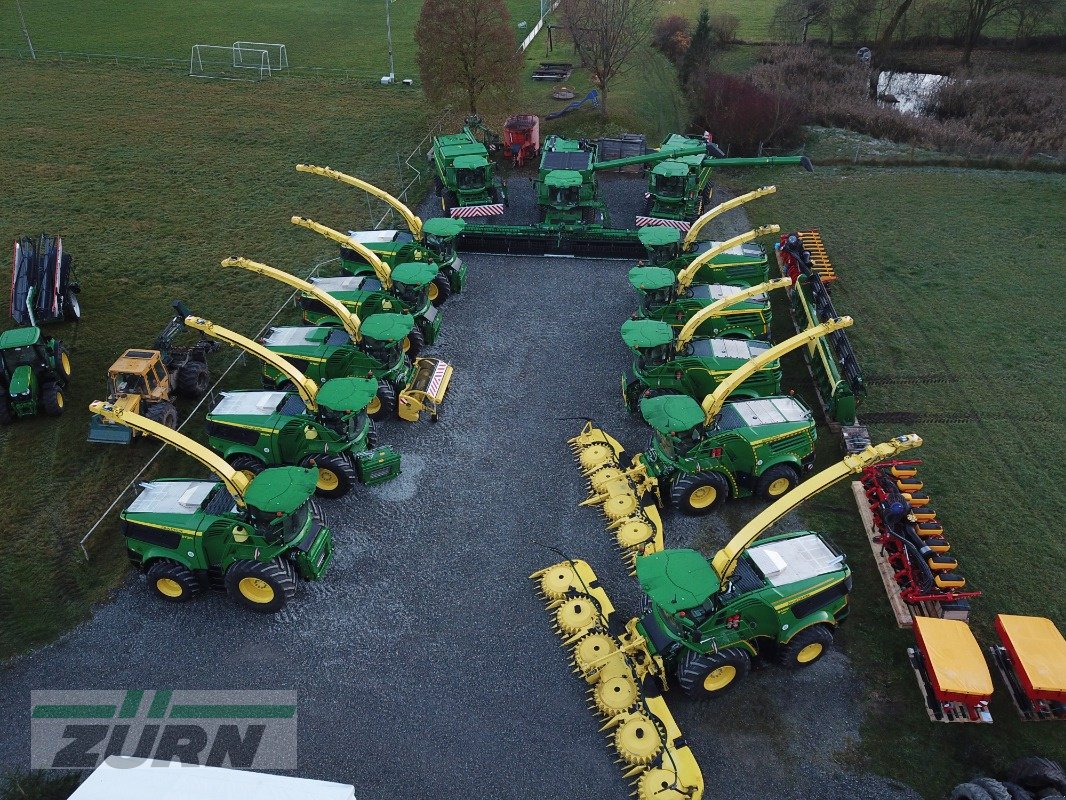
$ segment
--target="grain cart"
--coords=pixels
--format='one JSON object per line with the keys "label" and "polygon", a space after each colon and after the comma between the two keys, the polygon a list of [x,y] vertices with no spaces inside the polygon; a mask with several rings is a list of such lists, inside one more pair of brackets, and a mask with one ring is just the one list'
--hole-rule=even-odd
{"label": "grain cart", "polygon": [[[628,320],[621,328],[622,338],[635,355],[631,368],[623,375],[623,397],[628,411],[636,412],[640,399],[669,394],[680,394],[700,399],[712,393],[721,381],[752,358],[756,357],[771,347],[770,343],[760,341],[693,337],[693,333],[707,317],[719,312],[719,304],[726,305],[745,299],[741,293],[724,299],[696,314],[675,337],[673,329],[664,323],[650,320]],[[780,393],[781,375],[780,362],[772,361],[753,374],[736,389],[729,399],[751,399]],[[745,290],[753,294],[787,287],[791,283],[786,279],[777,279]]]}
{"label": "grain cart", "polygon": [[688,155],[675,155],[657,164],[649,173],[644,215],[636,218],[637,227],[664,226],[686,231],[690,229],[690,223],[702,213],[704,204],[711,196],[710,178],[715,168],[746,166],[771,166],[798,165],[809,171],[814,171],[810,159],[804,156],[733,158],[716,155],[719,151],[701,138],[671,134],[661,145],[659,152],[669,154],[682,152],[695,146],[705,146],[708,152]]}
{"label": "grain cart", "polygon": [[704,788],[702,774],[663,697],[673,682],[693,698],[718,698],[740,683],[755,660],[772,660],[790,669],[808,667],[820,659],[832,644],[834,629],[848,616],[851,575],[843,554],[820,534],[810,531],[783,534],[757,541],[763,532],[806,499],[869,464],[922,444],[913,433],[845,457],[843,461],[817,474],[758,514],[710,561],[694,550],[667,550],[637,558],[635,571],[646,600],[645,614],[622,624],[610,599],[586,561],[568,559],[531,575],[571,656],[575,671],[589,683],[592,703],[605,722],[626,777],[635,780],[635,796],[642,800],[701,800]]}
{"label": "grain cart", "polygon": [[[720,382],[717,388],[700,403],[688,396],[667,395],[642,399],[639,405],[643,417],[654,431],[650,449],[634,457],[628,470],[621,469],[623,448],[617,441],[590,423],[569,442],[590,489],[590,496],[582,505],[599,505],[624,552],[662,548],[662,524],[655,506],[671,505],[690,515],[708,514],[729,497],[740,498],[754,495],[771,502],[792,489],[814,466],[816,430],[811,411],[793,396],[776,396],[726,403],[728,399],[749,377],[803,342],[797,336],[760,353]],[[834,329],[851,326],[851,318],[843,317],[801,334],[811,341]]]}
{"label": "grain cart", "polygon": [[315,470],[298,467],[269,468],[249,479],[216,454],[186,436],[149,419],[98,400],[88,407],[96,415],[155,437],[194,458],[218,476],[219,480],[163,479],[140,484],[141,493],[119,516],[130,563],[146,575],[151,592],[169,602],[186,602],[206,588],[226,591],[235,602],[250,610],[265,613],[279,612],[295,596],[298,580],[319,580],[332,560],[332,534],[319,515],[311,498],[317,481]]}
{"label": "grain cart", "polygon": [[513,167],[518,168],[524,166],[526,162],[536,158],[540,151],[540,119],[537,115],[521,114],[509,116],[504,125],[504,145],[506,152],[511,156]]}
{"label": "grain cart", "polygon": [[[436,217],[424,221],[399,200],[375,186],[352,176],[329,168],[298,164],[297,171],[320,175],[363,190],[386,203],[400,215],[407,225],[408,231],[389,230],[349,231],[348,236],[371,251],[391,269],[403,263],[424,261],[435,263],[441,271],[428,288],[429,299],[438,307],[453,293],[460,293],[465,286],[467,268],[457,253],[456,243],[466,224],[461,218]],[[368,261],[346,243],[341,242],[342,271],[346,274],[365,274],[371,269]]]}
{"label": "grain cart", "polygon": [[[7,424],[18,418],[33,416],[41,412],[52,417],[63,413],[65,403],[64,392],[71,378],[71,362],[61,340],[43,334],[40,328],[34,325],[13,329],[0,333],[0,423]],[[32,311],[30,315],[31,322],[35,322]]]}
{"label": "grain cart", "polygon": [[[185,329],[184,319],[188,312],[179,300],[171,304],[177,312],[156,339],[152,349],[128,349],[108,369],[108,403],[122,410],[138,414],[173,429],[177,427],[178,413],[174,400],[178,396],[194,400],[206,394],[212,382],[206,357],[220,348],[219,344],[202,336],[191,347],[178,347],[173,343]],[[93,416],[87,441],[101,443],[129,444],[137,433],[132,427],[112,424],[102,417]]]}
{"label": "grain cart", "polygon": [[[273,327],[259,342],[272,352],[279,354],[295,364],[313,380],[321,383],[331,378],[350,377],[372,377],[378,380],[377,396],[366,409],[372,419],[381,419],[395,412],[404,421],[417,422],[422,411],[428,411],[435,422],[454,370],[442,360],[427,357],[419,358],[412,364],[404,353],[401,342],[413,331],[413,318],[407,314],[379,313],[362,320],[335,298],[313,285],[281,270],[243,258],[227,258],[220,263],[224,267],[238,267],[279,281],[314,298],[338,318],[344,329],[329,327]],[[268,388],[277,388],[287,381],[284,375],[268,365],[264,369],[264,381]]]}
{"label": "grain cart", "polygon": [[[498,138],[487,129],[478,117],[469,117],[460,133],[435,136],[430,153],[435,170],[434,183],[437,195],[441,198],[442,209],[451,217],[468,218],[503,214],[507,203],[506,185],[495,173],[495,168],[489,157],[489,149],[498,146]],[[485,141],[479,141],[474,133],[479,129]]]}
{"label": "grain cart", "polygon": [[[431,345],[436,341],[442,322],[442,315],[429,299],[429,288],[440,274],[437,265],[426,262],[406,262],[391,268],[377,257],[372,251],[340,232],[309,219],[293,216],[291,222],[347,246],[360,254],[372,267],[372,274],[323,278],[312,278],[310,282],[339,300],[351,311],[365,317],[384,312],[410,313],[415,319],[418,326],[404,339],[404,349],[414,359],[425,345]],[[305,321],[311,324],[341,325],[337,316],[314,297],[302,296],[299,301]]]}
{"label": "grain cart", "polygon": [[[678,329],[702,309],[730,296],[742,292],[744,288],[733,285],[693,283],[703,264],[718,254],[763,235],[778,232],[778,226],[771,225],[758,228],[735,237],[708,250],[677,275],[665,267],[641,266],[632,268],[628,274],[629,282],[641,295],[640,305],[634,317],[661,321]],[[697,332],[700,336],[730,338],[764,338],[768,336],[771,316],[770,303],[764,296],[757,296],[736,304],[707,319]]]}
{"label": "grain cart", "polygon": [[18,324],[34,326],[61,321],[78,322],[82,316],[78,295],[81,289],[73,267],[73,255],[64,251],[62,237],[42,233],[38,237],[22,236],[15,240],[13,247],[12,278],[10,305],[11,318]]}

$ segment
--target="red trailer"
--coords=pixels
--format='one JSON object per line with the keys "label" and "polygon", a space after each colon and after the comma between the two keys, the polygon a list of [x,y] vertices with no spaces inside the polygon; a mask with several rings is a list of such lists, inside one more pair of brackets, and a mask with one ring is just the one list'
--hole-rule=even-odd
{"label": "red trailer", "polygon": [[992,723],[988,705],[993,691],[992,679],[981,649],[968,626],[963,621],[916,616],[913,622],[918,648],[908,648],[908,655],[925,699],[930,720],[942,722],[961,722]]}
{"label": "red trailer", "polygon": [[998,614],[995,619],[995,628],[1003,644],[991,646],[989,650],[1007,685],[1020,716],[1027,721],[1052,720],[1066,720],[1066,640],[1053,622],[1048,618]]}
{"label": "red trailer", "polygon": [[504,127],[504,144],[508,153],[510,153],[515,167],[521,167],[529,160],[536,159],[540,149],[539,117],[534,115],[512,115],[507,120]]}

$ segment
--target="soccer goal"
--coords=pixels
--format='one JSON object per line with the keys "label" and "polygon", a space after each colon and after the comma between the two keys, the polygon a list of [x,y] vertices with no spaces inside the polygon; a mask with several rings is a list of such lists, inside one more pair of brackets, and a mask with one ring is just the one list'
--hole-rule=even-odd
{"label": "soccer goal", "polygon": [[273,43],[237,41],[233,43],[233,47],[236,67],[243,57],[245,51],[267,50],[268,55],[268,62],[272,71],[277,71],[288,67],[287,51],[285,44]]}
{"label": "soccer goal", "polygon": [[192,47],[190,58],[190,76],[194,77],[257,82],[270,77],[272,72],[269,51],[262,48],[251,48],[197,44]]}

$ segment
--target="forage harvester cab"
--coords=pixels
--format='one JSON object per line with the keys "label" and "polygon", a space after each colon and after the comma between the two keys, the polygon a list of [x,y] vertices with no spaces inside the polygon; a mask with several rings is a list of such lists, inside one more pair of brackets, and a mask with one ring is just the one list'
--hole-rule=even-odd
{"label": "forage harvester cab", "polygon": [[141,484],[140,494],[119,516],[130,562],[146,575],[149,589],[164,601],[186,602],[206,589],[224,590],[240,606],[262,613],[277,613],[295,596],[299,582],[319,580],[328,568],[333,552],[332,534],[311,500],[318,479],[314,470],[296,466],[267,469],[250,479],[214,453],[184,435],[134,413],[97,401],[89,409],[114,424],[126,425],[157,438],[196,459],[218,476],[218,480],[163,479]]}
{"label": "forage harvester cab", "polygon": [[[430,155],[435,169],[434,184],[443,210],[452,217],[488,216],[502,214],[507,202],[506,184],[497,176],[489,151],[498,147],[498,137],[486,128],[479,117],[474,116],[467,119],[461,133],[434,136]],[[481,132],[482,140],[477,139],[477,132]]]}
{"label": "forage harvester cab", "polygon": [[[297,171],[320,175],[363,190],[388,204],[406,222],[407,230],[348,231],[348,237],[368,249],[391,269],[406,262],[433,262],[441,271],[428,288],[429,300],[438,307],[453,293],[460,293],[465,286],[467,269],[457,251],[457,241],[466,224],[462,218],[441,217],[423,220],[397,198],[373,185],[354,177],[327,167],[297,164]],[[343,272],[348,275],[376,275],[373,266],[360,252],[342,241],[340,247]]]}

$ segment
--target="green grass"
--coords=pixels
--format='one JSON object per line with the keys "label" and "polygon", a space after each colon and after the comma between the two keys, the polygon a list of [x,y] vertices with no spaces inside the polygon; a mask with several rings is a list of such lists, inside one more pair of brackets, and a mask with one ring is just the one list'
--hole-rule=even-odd
{"label": "green grass", "polygon": [[[1065,387],[1059,270],[1066,257],[1066,222],[1059,210],[1066,199],[1066,178],[1060,175],[958,170],[827,168],[810,175],[783,171],[734,174],[734,185],[778,184],[778,194],[747,206],[753,222],[820,228],[841,281],[834,288],[835,308],[856,318],[850,335],[870,384],[870,398],[861,411],[913,413],[914,422],[870,427],[876,441],[913,430],[924,437],[922,475],[960,563],[960,572],[985,595],[973,602],[972,628],[983,644],[995,641],[991,623],[996,612],[1049,616],[1061,626],[1066,618],[1061,588],[1066,549],[1061,534],[1064,471],[1058,447],[1066,431],[1061,402]],[[1004,688],[997,682],[993,726],[935,724],[928,722],[904,653],[913,635],[896,629],[873,560],[860,529],[850,489],[845,485],[811,500],[802,511],[809,524],[834,533],[857,575],[852,618],[842,631],[843,644],[870,689],[862,746],[855,763],[920,787],[928,798],[944,796],[953,784],[975,774],[991,774],[1020,755],[1066,753],[1066,730],[1048,724],[1019,724]],[[792,385],[806,386],[809,380],[793,363]],[[822,460],[830,461],[834,447],[823,445]],[[932,376],[928,381],[900,383],[918,376]],[[946,422],[949,416],[973,421]]]}

